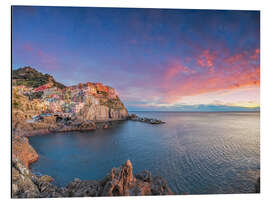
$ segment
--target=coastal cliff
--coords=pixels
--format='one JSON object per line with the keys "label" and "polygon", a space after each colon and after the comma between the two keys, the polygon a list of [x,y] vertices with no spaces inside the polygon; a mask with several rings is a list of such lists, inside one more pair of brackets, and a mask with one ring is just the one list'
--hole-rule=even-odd
{"label": "coastal cliff", "polygon": [[54,180],[48,176],[43,176],[39,177],[31,173],[31,171],[24,166],[18,159],[14,158],[12,160],[12,198],[46,198],[69,197],[85,197],[108,196],[127,196],[150,195],[172,195],[174,194],[169,188],[166,182],[163,178],[157,176],[152,179],[152,174],[147,170],[133,176],[133,168],[131,163],[128,159],[120,168],[112,168],[109,173],[105,176],[103,180],[81,180],[76,178],[65,187],[58,188],[50,182]]}
{"label": "coastal cliff", "polygon": [[41,177],[34,175],[28,167],[40,157],[28,141],[28,136],[47,134],[53,132],[80,131],[94,130],[98,128],[109,128],[113,121],[129,119],[128,112],[113,88],[106,86],[101,83],[89,83],[67,87],[60,83],[55,81],[53,77],[47,74],[43,74],[30,67],[26,67],[13,71],[12,76],[12,81],[13,85],[12,92],[12,198],[60,197],[108,196],[150,195],[166,195],[173,194],[169,188],[165,180],[160,177],[153,177],[149,171],[144,171],[134,176],[131,162],[128,160],[125,164],[118,168],[113,168],[110,172],[103,180],[97,181],[75,179],[64,188],[58,188],[50,182],[54,179],[46,175]]}
{"label": "coastal cliff", "polygon": [[94,83],[90,82],[67,87],[60,83],[55,81],[53,77],[47,74],[43,74],[30,67],[25,67],[13,71],[12,76],[12,81],[13,85],[12,92],[12,103],[13,123],[16,123],[16,120],[28,120],[32,117],[44,113],[48,113],[62,115],[72,117],[76,117],[82,120],[100,121],[113,120],[125,120],[128,116],[128,112],[113,88],[102,84],[103,83]]}
{"label": "coastal cliff", "polygon": [[[79,131],[94,130],[98,128],[107,128],[111,126],[111,121],[118,120],[124,120],[128,118],[128,112],[113,88],[106,86],[101,83],[93,83],[79,84],[75,86],[67,87],[60,83],[55,81],[53,77],[47,74],[43,74],[30,67],[26,67],[12,71],[12,81],[13,85],[12,90],[12,156],[17,158],[27,167],[38,159],[38,155],[28,141],[27,137],[39,134],[47,134],[53,132]],[[99,122],[97,126],[95,122]]]}
{"label": "coastal cliff", "polygon": [[37,134],[45,134],[51,132],[57,132],[91,130],[96,129],[96,122],[104,122],[104,128],[108,128],[110,125],[109,121],[122,120],[126,120],[128,117],[128,112],[116,92],[112,87],[106,86],[101,83],[92,83],[90,82],[67,87],[60,83],[55,81],[53,77],[47,74],[43,74],[30,67],[25,67],[13,71],[12,76],[12,81],[13,85],[12,90],[12,135],[29,136]]}

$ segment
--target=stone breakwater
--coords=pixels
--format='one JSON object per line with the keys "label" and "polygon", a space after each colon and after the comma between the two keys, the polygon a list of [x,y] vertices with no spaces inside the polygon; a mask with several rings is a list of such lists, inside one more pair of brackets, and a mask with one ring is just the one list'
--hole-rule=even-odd
{"label": "stone breakwater", "polygon": [[128,120],[143,122],[150,124],[163,124],[166,122],[153,118],[140,117],[135,114],[132,114],[128,116]]}
{"label": "stone breakwater", "polygon": [[40,177],[35,175],[28,169],[17,159],[13,157],[12,162],[12,198],[46,198],[69,197],[85,197],[108,196],[127,196],[150,195],[172,195],[174,194],[169,188],[165,180],[159,176],[153,177],[150,171],[144,171],[133,176],[133,168],[131,163],[128,159],[121,167],[111,169],[109,173],[105,176],[103,180],[81,180],[76,178],[65,187],[57,187],[51,183],[54,180],[48,176],[42,176]]}

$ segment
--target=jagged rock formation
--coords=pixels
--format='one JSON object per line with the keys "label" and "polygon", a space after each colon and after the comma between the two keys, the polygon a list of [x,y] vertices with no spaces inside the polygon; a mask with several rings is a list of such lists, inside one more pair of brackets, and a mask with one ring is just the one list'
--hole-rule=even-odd
{"label": "jagged rock formation", "polygon": [[61,197],[84,197],[107,196],[126,196],[149,195],[170,195],[174,194],[169,188],[165,180],[160,177],[156,177],[152,178],[151,172],[145,171],[133,176],[132,164],[129,160],[123,165],[120,167],[111,169],[110,173],[101,181],[89,180],[82,181],[82,180],[76,178],[65,187],[63,188],[58,188],[51,183],[52,179],[51,177],[47,176],[38,177],[30,172],[18,159],[14,158],[12,160],[12,198],[38,198]]}

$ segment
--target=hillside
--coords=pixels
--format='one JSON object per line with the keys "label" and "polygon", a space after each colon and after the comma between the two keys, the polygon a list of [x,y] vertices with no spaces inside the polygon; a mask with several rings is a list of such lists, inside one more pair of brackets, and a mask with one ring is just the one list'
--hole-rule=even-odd
{"label": "hillside", "polygon": [[62,84],[58,82],[56,82],[52,76],[48,74],[43,74],[32,68],[28,66],[28,67],[21,68],[12,71],[12,81],[13,86],[17,86],[24,85],[24,86],[36,88],[40,86],[44,85],[48,83],[52,83],[52,85],[61,89],[65,88],[66,87]]}

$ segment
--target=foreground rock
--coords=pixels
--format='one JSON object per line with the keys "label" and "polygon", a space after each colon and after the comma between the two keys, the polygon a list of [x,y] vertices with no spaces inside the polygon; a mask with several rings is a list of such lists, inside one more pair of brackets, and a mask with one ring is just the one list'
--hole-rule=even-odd
{"label": "foreground rock", "polygon": [[137,121],[143,122],[151,124],[163,124],[166,122],[156,119],[152,118],[140,117],[135,114],[132,114],[128,116],[128,120]]}
{"label": "foreground rock", "polygon": [[107,196],[126,196],[149,195],[170,195],[174,194],[169,188],[165,180],[160,177],[153,177],[149,171],[144,171],[134,176],[133,175],[133,170],[131,162],[128,160],[125,164],[118,168],[113,168],[107,176],[102,181],[88,180],[83,181],[79,179],[75,179],[65,187],[59,188],[50,183],[53,179],[51,177],[47,176],[38,177],[30,172],[17,158],[12,158],[12,198],[39,198],[62,197],[84,197]]}

